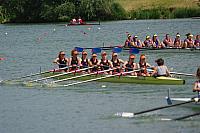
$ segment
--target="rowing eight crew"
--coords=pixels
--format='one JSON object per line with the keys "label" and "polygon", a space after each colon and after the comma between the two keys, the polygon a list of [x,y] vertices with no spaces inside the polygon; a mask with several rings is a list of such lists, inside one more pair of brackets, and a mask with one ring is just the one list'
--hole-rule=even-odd
{"label": "rowing eight crew", "polygon": [[[93,53],[91,58],[89,59],[88,59],[86,50],[82,52],[82,57],[80,58],[78,57],[78,53],[79,54],[77,50],[72,50],[71,53],[71,58],[66,58],[65,55],[64,51],[60,51],[58,56],[53,62],[53,63],[58,64],[59,68],[69,67],[68,68],[70,69],[65,69],[65,71],[72,71],[85,68],[88,68],[87,70],[84,70],[84,72],[90,73],[107,70],[112,69],[112,71],[106,72],[104,73],[107,74],[113,74],[131,71],[134,71],[129,75],[138,76],[170,76],[168,68],[164,65],[164,60],[160,58],[161,59],[156,60],[157,66],[153,67],[146,61],[146,57],[143,53],[140,57],[140,59],[139,63],[136,63],[135,60],[136,56],[134,54],[130,54],[128,59],[127,61],[123,61],[123,60],[119,58],[117,53],[112,53],[112,59],[110,60],[107,59],[107,53],[102,51],[101,55],[101,59],[99,61],[97,58],[97,54]],[[148,68],[152,68],[152,72],[148,72]],[[90,66],[91,69],[89,69]]]}
{"label": "rowing eight crew", "polygon": [[144,47],[151,48],[164,48],[168,47],[179,48],[195,48],[200,47],[200,35],[196,35],[196,37],[194,41],[193,39],[193,35],[190,33],[186,34],[187,37],[183,42],[180,38],[181,35],[178,33],[177,32],[175,39],[173,40],[168,33],[167,35],[166,33],[164,40],[161,42],[159,39],[157,34],[154,34],[151,40],[150,36],[146,36],[146,40],[145,38],[144,42],[141,42],[136,35],[132,37],[129,33],[127,36],[127,38],[125,42],[124,47],[136,47],[140,48]]}

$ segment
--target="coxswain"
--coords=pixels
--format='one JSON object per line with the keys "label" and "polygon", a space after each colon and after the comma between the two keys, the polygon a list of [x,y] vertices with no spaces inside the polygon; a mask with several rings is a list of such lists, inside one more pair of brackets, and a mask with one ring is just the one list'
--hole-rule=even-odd
{"label": "coxswain", "polygon": [[[92,65],[90,61],[87,57],[87,52],[85,51],[82,52],[81,65],[81,69],[91,67],[89,66],[93,66]],[[89,73],[90,72],[89,69],[88,69],[83,72],[88,72]]]}
{"label": "coxswain", "polygon": [[148,62],[147,64],[146,57],[144,54],[141,54],[139,62],[139,66],[141,70],[140,71],[140,75],[143,76],[150,76],[150,75],[147,70],[147,68],[151,68],[151,66]]}
{"label": "coxswain", "polygon": [[70,68],[71,72],[73,70],[77,70],[79,66],[80,68],[81,64],[81,60],[78,56],[78,51],[74,49],[74,50],[71,51],[71,58],[69,60],[69,66],[71,66],[71,70]]}
{"label": "coxswain", "polygon": [[115,73],[119,73],[122,72],[121,65],[122,64],[123,66],[124,62],[123,60],[118,58],[118,54],[114,52],[112,54],[112,59],[111,60],[113,67],[114,68],[118,68],[112,71]]}
{"label": "coxswain", "polygon": [[[129,56],[129,60],[124,63],[124,67],[126,72],[131,71],[137,70],[139,68],[138,64],[134,62],[134,61],[136,57],[134,54],[132,54]],[[130,75],[132,75],[137,76],[137,72],[134,72],[130,73]]]}
{"label": "coxswain", "polygon": [[[113,68],[112,62],[111,61],[107,59],[107,55],[106,52],[102,52],[101,55],[102,58],[101,59],[99,64],[102,71],[107,70],[111,68]],[[108,71],[110,72],[104,72],[105,74],[109,74],[107,73],[112,74],[112,71]]]}
{"label": "coxswain", "polygon": [[90,60],[92,69],[91,68],[91,72],[95,72],[99,71],[99,62],[97,58],[97,54],[96,53],[92,53],[92,56]]}
{"label": "coxswain", "polygon": [[[60,67],[58,68],[63,68],[68,66],[69,60],[68,62],[68,58],[65,57],[65,52],[64,51],[60,51],[57,58],[52,62],[56,64]],[[65,71],[68,70],[66,67]]]}
{"label": "coxswain", "polygon": [[157,64],[157,65],[154,69],[154,73],[153,71],[152,76],[158,77],[161,76],[169,77],[170,75],[170,73],[167,67],[167,66],[164,65],[164,60],[161,58],[160,58],[155,61]]}

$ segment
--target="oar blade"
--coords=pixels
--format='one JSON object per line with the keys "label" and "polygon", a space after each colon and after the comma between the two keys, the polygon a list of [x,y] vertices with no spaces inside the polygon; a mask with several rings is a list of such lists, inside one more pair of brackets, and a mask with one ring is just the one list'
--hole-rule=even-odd
{"label": "oar blade", "polygon": [[78,47],[73,48],[79,52],[83,52],[84,48]]}
{"label": "oar blade", "polygon": [[130,48],[129,53],[132,54],[139,54],[140,50],[139,52],[139,49],[135,48]]}
{"label": "oar blade", "polygon": [[113,53],[118,53],[122,52],[122,48],[118,47],[114,47],[112,50]]}
{"label": "oar blade", "polygon": [[101,50],[103,49],[99,48],[92,48],[92,51],[90,52],[95,53],[101,53]]}

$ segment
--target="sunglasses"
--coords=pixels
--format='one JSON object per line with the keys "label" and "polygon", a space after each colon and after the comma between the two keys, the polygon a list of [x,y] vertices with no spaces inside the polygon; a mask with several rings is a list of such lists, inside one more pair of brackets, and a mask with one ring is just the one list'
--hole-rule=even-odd
{"label": "sunglasses", "polygon": [[66,54],[62,54],[60,55],[64,55]]}
{"label": "sunglasses", "polygon": [[84,54],[82,55],[86,55],[88,54]]}

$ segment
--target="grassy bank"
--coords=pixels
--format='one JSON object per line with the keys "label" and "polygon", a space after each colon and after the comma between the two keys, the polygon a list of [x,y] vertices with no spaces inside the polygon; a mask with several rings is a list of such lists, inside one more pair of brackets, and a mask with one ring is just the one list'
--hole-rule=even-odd
{"label": "grassy bank", "polygon": [[200,0],[114,0],[115,2],[120,4],[126,11],[136,10],[143,9],[151,9],[160,7],[167,8],[197,8],[200,6]]}

